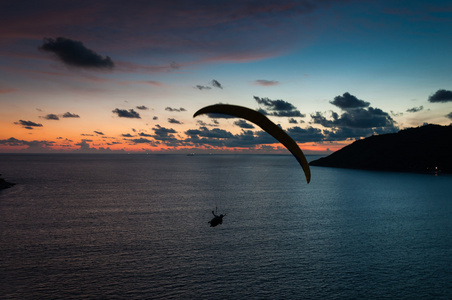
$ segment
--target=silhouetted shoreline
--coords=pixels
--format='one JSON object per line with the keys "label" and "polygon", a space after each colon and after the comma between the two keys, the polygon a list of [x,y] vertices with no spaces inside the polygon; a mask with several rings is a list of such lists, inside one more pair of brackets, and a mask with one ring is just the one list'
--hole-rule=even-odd
{"label": "silhouetted shoreline", "polygon": [[442,173],[452,173],[452,157],[450,153],[450,147],[452,144],[452,125],[444,126],[429,124],[420,127],[401,130],[397,133],[372,136],[355,142],[345,147],[326,157],[312,161],[309,165],[316,166],[372,170],[410,172],[439,174]]}
{"label": "silhouetted shoreline", "polygon": [[[15,185],[15,183],[11,183],[0,177],[0,190],[6,189],[11,187]],[[1,173],[0,175],[1,177]]]}

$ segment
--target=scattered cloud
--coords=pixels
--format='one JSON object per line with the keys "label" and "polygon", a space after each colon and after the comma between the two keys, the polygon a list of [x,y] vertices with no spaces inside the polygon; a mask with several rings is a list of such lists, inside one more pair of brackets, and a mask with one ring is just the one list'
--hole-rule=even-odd
{"label": "scattered cloud", "polygon": [[215,127],[219,126],[219,124],[218,120],[214,119],[211,119],[211,123],[209,124],[208,124],[201,120],[197,120],[197,124],[202,127],[208,126]]}
{"label": "scattered cloud", "polygon": [[173,118],[168,118],[168,122],[172,124],[183,124],[183,123]]}
{"label": "scattered cloud", "polygon": [[0,145],[12,146],[15,147],[26,146],[25,152],[41,152],[50,150],[50,148],[48,148],[52,146],[56,143],[52,141],[41,141],[35,140],[31,141],[21,140],[11,137],[11,138],[4,140],[0,140]]}
{"label": "scattered cloud", "polygon": [[43,43],[39,48],[40,50],[54,53],[59,59],[61,61],[68,66],[84,68],[90,68],[111,69],[114,67],[114,63],[109,56],[104,57],[90,49],[86,48],[82,42],[73,40],[63,37],[57,37],[56,39],[48,38],[44,38]]}
{"label": "scattered cloud", "polygon": [[369,107],[368,109],[360,108],[344,112],[341,116],[334,112],[331,113],[332,119],[327,119],[321,112],[317,112],[311,115],[312,120],[313,118],[314,123],[319,124],[325,127],[341,127],[362,128],[385,127],[394,127],[395,121],[390,117],[388,113],[382,111],[381,109]]}
{"label": "scattered cloud", "polygon": [[255,83],[256,85],[265,86],[274,86],[279,85],[279,81],[271,80],[256,80]]}
{"label": "scattered cloud", "polygon": [[141,132],[140,131],[139,136],[146,137],[151,137],[154,136],[143,132]]}
{"label": "scattered cloud", "polygon": [[95,131],[93,132],[99,135],[104,135],[104,133],[99,131]]}
{"label": "scattered cloud", "polygon": [[123,134],[120,136],[127,137],[134,137],[130,134],[129,133],[125,134]]}
{"label": "scattered cloud", "polygon": [[211,87],[207,86],[199,85],[197,85],[194,87],[200,90],[208,90],[212,89]]}
{"label": "scattered cloud", "polygon": [[135,144],[149,144],[153,146],[154,146],[158,145],[155,142],[155,141],[144,138],[138,138],[140,139],[135,139],[127,140]]}
{"label": "scattered cloud", "polygon": [[246,148],[253,148],[262,147],[263,144],[272,144],[278,142],[270,135],[263,131],[254,132],[251,130],[242,130],[242,132],[238,134],[232,134],[231,132],[221,129],[216,128],[212,129],[209,129],[205,127],[200,127],[202,128],[187,130],[185,133],[188,137],[185,142],[194,144],[195,146],[212,147],[226,147],[231,148],[235,147]]}
{"label": "scattered cloud", "polygon": [[324,134],[323,134],[322,130],[313,127],[309,127],[305,129],[304,129],[297,126],[287,129],[287,131],[292,138],[297,142],[320,142],[324,140],[325,138]]}
{"label": "scattered cloud", "polygon": [[23,128],[31,130],[32,129],[35,127],[43,127],[43,125],[39,123],[36,123],[31,121],[19,120],[20,121],[13,123],[15,124],[23,126]]}
{"label": "scattered cloud", "polygon": [[241,128],[246,129],[251,129],[255,128],[252,124],[248,123],[245,121],[240,119],[240,120],[235,121],[233,124]]}
{"label": "scattered cloud", "polygon": [[328,118],[323,112],[317,112],[311,115],[314,124],[319,124],[329,129],[324,131],[326,140],[344,140],[350,138],[366,137],[375,134],[389,133],[398,131],[396,123],[387,112],[385,112],[378,108],[371,107],[369,102],[364,101],[346,92],[343,96],[337,96],[330,103],[340,108],[344,112],[340,115],[332,110]]}
{"label": "scattered cloud", "polygon": [[186,111],[186,109],[181,107],[179,109],[177,108],[166,107],[165,109],[166,111],[175,112],[181,112]]}
{"label": "scattered cloud", "polygon": [[289,118],[288,122],[291,124],[298,124],[298,121],[297,120],[293,118]]}
{"label": "scattered cloud", "polygon": [[202,127],[199,129],[191,130],[187,130],[185,133],[190,136],[196,136],[204,138],[208,138],[223,139],[232,138],[233,134],[228,131],[221,129],[217,128],[209,129],[206,127]]}
{"label": "scattered cloud", "polygon": [[288,102],[283,100],[271,100],[268,98],[261,98],[254,95],[254,98],[258,104],[264,106],[266,109],[259,109],[260,112],[266,115],[276,116],[281,117],[305,117],[305,115],[300,112],[295,106]]}
{"label": "scattered cloud", "polygon": [[159,117],[155,116],[151,119],[156,120],[158,120],[158,118]]}
{"label": "scattered cloud", "polygon": [[218,88],[223,89],[223,87],[217,80],[213,79],[211,82],[212,86]]}
{"label": "scattered cloud", "polygon": [[65,118],[80,118],[80,117],[79,115],[68,112],[64,113],[62,117]]}
{"label": "scattered cloud", "polygon": [[396,112],[391,110],[390,112],[392,116],[396,117],[401,116],[403,116],[403,112]]}
{"label": "scattered cloud", "polygon": [[155,133],[155,136],[160,137],[165,137],[171,134],[177,133],[178,132],[171,128],[169,128],[161,127],[160,125],[156,125],[153,129]]}
{"label": "scattered cloud", "polygon": [[452,112],[451,112],[444,117],[446,117],[452,120]]}
{"label": "scattered cloud", "polygon": [[149,110],[149,108],[143,105],[139,106],[136,106],[137,109],[142,110]]}
{"label": "scattered cloud", "polygon": [[340,96],[336,96],[330,103],[334,105],[343,110],[368,107],[370,103],[359,99],[356,97],[347,92]]}
{"label": "scattered cloud", "polygon": [[116,109],[112,111],[114,113],[118,115],[118,117],[129,118],[136,118],[141,119],[139,113],[138,113],[132,109],[126,110],[116,108]]}
{"label": "scattered cloud", "polygon": [[197,85],[194,87],[200,90],[210,90],[213,88],[211,87],[223,89],[223,86],[217,80],[213,79],[209,84],[212,86],[202,85]]}
{"label": "scattered cloud", "polygon": [[156,127],[152,128],[154,131],[155,135],[153,135],[153,138],[157,141],[169,146],[180,146],[184,144],[185,143],[184,141],[177,138],[174,134],[178,133],[177,132],[177,131],[171,128],[169,128],[161,127],[160,125],[156,125]]}
{"label": "scattered cloud", "polygon": [[406,112],[411,113],[413,113],[418,112],[423,110],[425,108],[422,106],[418,106],[420,107],[414,107],[406,110]]}
{"label": "scattered cloud", "polygon": [[48,114],[45,116],[39,117],[47,120],[59,120],[59,117],[55,114]]}
{"label": "scattered cloud", "polygon": [[451,102],[452,100],[452,91],[448,90],[441,89],[437,91],[432,95],[428,98],[429,103],[430,102]]}

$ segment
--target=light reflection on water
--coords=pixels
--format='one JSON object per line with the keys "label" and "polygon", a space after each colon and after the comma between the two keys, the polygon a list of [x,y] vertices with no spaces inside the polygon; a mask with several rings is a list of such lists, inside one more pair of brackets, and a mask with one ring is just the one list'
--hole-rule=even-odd
{"label": "light reflection on water", "polygon": [[[452,296],[452,206],[449,189],[452,177],[416,174],[375,172],[312,167],[312,182],[307,185],[300,167],[291,156],[254,156],[110,155],[0,155],[0,169],[4,177],[19,184],[0,193],[0,274],[0,299],[42,298],[191,298],[204,299],[216,296],[227,299],[252,298],[282,299],[407,298],[447,298]],[[227,213],[223,225],[211,229],[207,223],[215,206],[223,213]]]}

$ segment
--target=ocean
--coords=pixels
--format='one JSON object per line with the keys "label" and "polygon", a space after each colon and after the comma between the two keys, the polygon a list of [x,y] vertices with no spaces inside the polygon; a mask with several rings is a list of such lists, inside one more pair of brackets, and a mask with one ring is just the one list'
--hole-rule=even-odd
{"label": "ocean", "polygon": [[[333,299],[452,299],[452,176],[370,171],[311,167],[312,181],[307,185],[301,168],[291,155],[181,155],[133,154],[129,155],[73,154],[1,154],[0,159],[0,172],[7,181],[18,183],[14,187],[0,191],[0,299]],[[213,228],[207,223],[212,217],[212,210],[225,214],[223,224]]]}

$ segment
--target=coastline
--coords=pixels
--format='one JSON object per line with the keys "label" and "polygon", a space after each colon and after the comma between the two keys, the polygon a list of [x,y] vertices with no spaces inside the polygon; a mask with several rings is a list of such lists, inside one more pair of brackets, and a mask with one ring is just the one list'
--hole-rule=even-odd
{"label": "coastline", "polygon": [[11,183],[0,177],[0,190],[6,189],[11,187],[15,185],[15,183]]}

